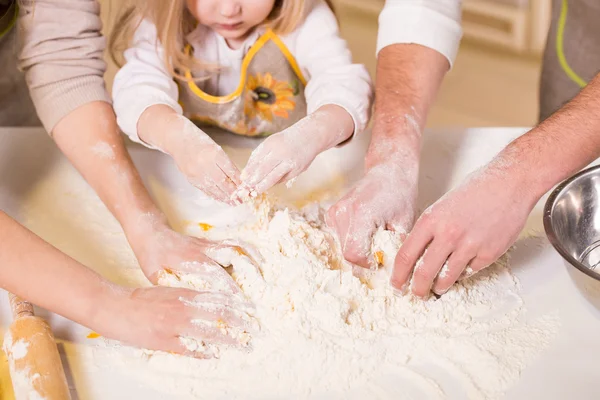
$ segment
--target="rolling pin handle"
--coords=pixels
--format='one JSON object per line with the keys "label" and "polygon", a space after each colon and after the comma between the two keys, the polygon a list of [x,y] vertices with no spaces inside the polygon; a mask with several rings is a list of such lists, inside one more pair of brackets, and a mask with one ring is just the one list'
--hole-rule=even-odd
{"label": "rolling pin handle", "polygon": [[9,298],[14,320],[28,316],[34,316],[34,309],[32,304],[26,301],[11,293],[9,293]]}

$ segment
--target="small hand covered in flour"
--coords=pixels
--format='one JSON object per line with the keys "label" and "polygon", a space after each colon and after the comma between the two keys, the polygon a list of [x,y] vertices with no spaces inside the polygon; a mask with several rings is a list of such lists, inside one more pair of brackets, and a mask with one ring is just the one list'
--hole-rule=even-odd
{"label": "small hand covered in flour", "polygon": [[139,123],[139,136],[143,140],[172,156],[179,169],[187,178],[190,183],[214,199],[229,204],[235,204],[231,197],[241,182],[239,171],[221,147],[217,144],[204,132],[188,119],[175,113],[171,108],[163,105],[156,105],[149,108],[143,113]]}
{"label": "small hand covered in flour", "polygon": [[349,113],[339,106],[331,105],[325,105],[284,131],[275,134],[267,138],[253,151],[247,164],[242,173],[242,184],[238,196],[244,198],[241,192],[245,191],[253,196],[263,193],[278,183],[286,182],[296,177],[306,170],[320,153],[348,139],[354,131],[354,122]]}
{"label": "small hand covered in flour", "polygon": [[189,182],[209,196],[224,203],[232,204],[231,198],[237,187],[241,183],[239,171],[220,146],[215,143],[207,134],[188,121],[183,129],[186,131],[178,144],[172,147],[172,155],[179,169],[187,178]]}
{"label": "small hand covered in flour", "polygon": [[459,187],[444,196],[423,213],[404,242],[397,255],[391,281],[394,287],[404,292],[410,280],[409,290],[418,297],[425,297],[432,291],[437,294],[443,294],[459,279],[470,276],[492,264],[505,253],[517,238],[537,200],[536,196],[520,180],[509,174],[504,173],[501,163],[494,162],[472,175]]}
{"label": "small hand covered in flour", "polygon": [[328,210],[327,221],[328,225],[337,232],[345,259],[352,263],[365,268],[374,267],[376,258],[371,253],[372,237],[379,227],[405,234],[411,227],[415,218],[416,208],[418,167],[412,167],[407,163],[390,156],[386,162],[376,164],[368,168],[364,177],[344,197]]}
{"label": "small hand covered in flour", "polygon": [[[220,292],[198,292],[187,289],[158,287],[116,290],[117,296],[111,296],[98,313],[94,329],[103,336],[121,341],[128,344],[148,349],[166,351],[201,358],[210,358],[215,356],[211,348],[215,345],[222,345],[242,347],[247,345],[251,334],[257,329],[252,319],[247,313],[252,307],[236,296]],[[195,345],[189,346],[191,340]]]}

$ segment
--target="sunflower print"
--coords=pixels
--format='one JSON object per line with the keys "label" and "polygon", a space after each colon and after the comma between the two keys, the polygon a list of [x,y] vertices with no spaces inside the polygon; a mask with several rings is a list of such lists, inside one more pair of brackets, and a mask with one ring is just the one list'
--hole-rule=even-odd
{"label": "sunflower print", "polygon": [[296,105],[293,99],[295,92],[293,87],[290,83],[282,81],[278,81],[269,73],[262,74],[258,73],[254,76],[249,76],[246,85],[246,97],[244,113],[247,117],[251,119],[258,117],[263,120],[272,122],[274,117],[289,118],[289,111],[293,111]]}

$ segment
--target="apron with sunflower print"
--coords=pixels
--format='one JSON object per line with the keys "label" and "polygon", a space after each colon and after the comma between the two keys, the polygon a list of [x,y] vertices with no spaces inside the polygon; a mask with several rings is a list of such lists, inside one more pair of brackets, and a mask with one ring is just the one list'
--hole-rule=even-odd
{"label": "apron with sunflower print", "polygon": [[188,81],[179,84],[179,102],[183,108],[185,116],[200,125],[209,125],[216,126],[236,134],[248,136],[266,136],[282,131],[306,116],[307,108],[304,93],[306,81],[295,59],[285,45],[273,31],[268,30],[254,44],[243,59],[240,82],[235,92],[225,96],[213,96],[204,92],[193,82],[191,72],[186,70],[185,75]]}

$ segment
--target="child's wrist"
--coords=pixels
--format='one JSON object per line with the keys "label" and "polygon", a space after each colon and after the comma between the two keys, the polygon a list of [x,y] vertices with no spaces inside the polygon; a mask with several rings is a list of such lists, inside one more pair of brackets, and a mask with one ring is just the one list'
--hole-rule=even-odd
{"label": "child's wrist", "polygon": [[354,120],[350,113],[344,108],[335,104],[327,104],[320,107],[314,114],[318,114],[318,122],[319,124],[322,120],[327,130],[327,137],[323,147],[323,151],[336,146],[346,141],[353,135],[355,128]]}
{"label": "child's wrist", "polygon": [[144,142],[156,147],[168,153],[169,142],[167,134],[174,124],[181,117],[171,107],[161,104],[157,104],[149,107],[142,113],[138,121],[137,128],[138,137]]}

